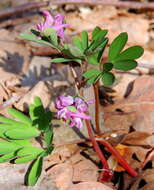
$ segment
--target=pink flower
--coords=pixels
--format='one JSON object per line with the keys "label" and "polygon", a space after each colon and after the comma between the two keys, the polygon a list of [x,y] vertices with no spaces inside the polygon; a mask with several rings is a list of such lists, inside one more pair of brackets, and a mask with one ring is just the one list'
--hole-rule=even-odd
{"label": "pink flower", "polygon": [[44,22],[38,23],[37,25],[37,29],[41,32],[47,28],[52,28],[56,30],[58,36],[62,39],[64,39],[64,28],[68,27],[70,25],[66,24],[63,24],[64,18],[65,17],[60,14],[58,14],[54,17],[47,11],[42,11],[42,14],[44,18]]}
{"label": "pink flower", "polygon": [[[58,119],[62,119],[69,122],[69,126],[71,127],[75,126],[79,129],[82,128],[83,124],[82,123],[82,119],[85,119],[90,120],[91,118],[91,117],[83,112],[88,112],[88,104],[90,103],[83,100],[83,99],[79,97],[74,97],[76,98],[69,96],[61,96],[57,98],[55,102],[55,107],[58,109],[57,116]],[[91,104],[93,102],[91,101],[90,101]]]}
{"label": "pink flower", "polygon": [[65,97],[67,96],[59,96],[56,100],[55,105],[56,109],[61,109],[68,106],[72,105],[74,101],[74,98],[70,96]]}
{"label": "pink flower", "polygon": [[72,118],[72,120],[70,122],[70,127],[74,127],[75,126],[79,129],[81,129],[83,127],[82,120],[79,118]]}

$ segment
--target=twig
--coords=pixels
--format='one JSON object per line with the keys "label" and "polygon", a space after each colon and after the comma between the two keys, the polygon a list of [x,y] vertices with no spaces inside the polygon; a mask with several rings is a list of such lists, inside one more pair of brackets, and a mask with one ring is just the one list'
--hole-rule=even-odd
{"label": "twig", "polygon": [[53,4],[58,5],[71,4],[75,4],[80,5],[78,4],[95,5],[109,5],[114,6],[120,8],[129,8],[143,10],[154,10],[154,3],[142,2],[143,3],[139,2],[122,1],[104,0],[51,0],[50,1],[42,2],[38,2],[28,3],[13,7],[5,9],[1,11],[0,12],[0,19],[10,16],[11,16],[24,12],[34,9],[42,8],[43,7],[47,7],[51,1],[52,5]]}
{"label": "twig", "polygon": [[100,118],[99,117],[100,110],[99,95],[98,84],[98,80],[93,86],[95,98],[95,121],[96,133],[99,135],[101,132],[99,121]]}
{"label": "twig", "polygon": [[0,12],[0,19],[10,16],[11,16],[21,13],[34,9],[37,9],[43,7],[47,7],[49,4],[49,2],[35,2],[31,3],[28,3],[13,7],[5,9],[1,11]]}
{"label": "twig", "polygon": [[143,3],[139,2],[125,1],[121,1],[105,0],[53,0],[52,3],[53,4],[59,5],[68,4],[78,4],[76,5],[80,4],[95,5],[110,5],[120,8],[129,8],[143,10],[154,10],[154,3],[142,2]]}

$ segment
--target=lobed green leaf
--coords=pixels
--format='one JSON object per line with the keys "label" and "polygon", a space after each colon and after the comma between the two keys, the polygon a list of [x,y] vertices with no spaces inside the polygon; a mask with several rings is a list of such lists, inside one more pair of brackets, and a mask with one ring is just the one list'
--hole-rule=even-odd
{"label": "lobed green leaf", "polygon": [[115,61],[126,60],[133,60],[137,59],[143,55],[144,51],[144,49],[142,47],[138,46],[135,46],[131,47],[125,50],[121,53],[120,53],[116,59],[115,60]]}
{"label": "lobed green leaf", "polygon": [[105,86],[109,86],[113,84],[115,80],[115,77],[113,73],[109,72],[106,72],[102,74],[102,81]]}
{"label": "lobed green leaf", "polygon": [[122,33],[115,38],[111,44],[109,48],[109,52],[108,57],[110,62],[114,61],[120,53],[124,47],[128,39],[128,34],[125,32]]}
{"label": "lobed green leaf", "polygon": [[91,78],[95,76],[97,76],[102,72],[96,69],[91,69],[87,71],[82,75],[86,78]]}
{"label": "lobed green leaf", "polygon": [[115,69],[126,71],[131,70],[137,67],[137,62],[134,60],[123,60],[119,61],[113,63],[115,64],[113,64]]}
{"label": "lobed green leaf", "polygon": [[84,50],[86,50],[88,47],[88,35],[87,31],[83,31],[81,34],[82,48]]}

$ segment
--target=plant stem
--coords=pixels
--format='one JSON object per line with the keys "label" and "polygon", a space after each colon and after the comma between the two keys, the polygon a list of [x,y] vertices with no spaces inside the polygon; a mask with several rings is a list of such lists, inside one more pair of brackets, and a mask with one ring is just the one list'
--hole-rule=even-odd
{"label": "plant stem", "polygon": [[119,164],[123,165],[122,166],[131,176],[136,177],[138,174],[137,173],[127,162],[114,147],[112,147],[110,143],[109,143],[105,140],[104,140],[100,139],[102,140],[97,141],[102,144],[106,147],[107,147],[108,151],[118,160]]}
{"label": "plant stem", "polygon": [[100,110],[99,99],[99,93],[98,89],[99,81],[98,81],[94,84],[93,85],[94,92],[95,98],[95,119],[96,133],[99,135],[101,132],[99,121],[99,114]]}
{"label": "plant stem", "polygon": [[95,141],[95,136],[94,136],[90,121],[89,120],[85,120],[86,126],[87,126],[88,134],[95,150],[100,159],[102,163],[104,168],[106,169],[110,168],[108,166],[108,164],[105,157],[104,156],[100,148],[99,147],[99,146],[96,140]]}
{"label": "plant stem", "polygon": [[89,136],[95,151],[96,151],[96,153],[100,159],[102,163],[103,167],[103,171],[101,172],[99,180],[102,181],[106,181],[106,182],[111,180],[112,176],[113,176],[113,172],[110,171],[112,170],[110,170],[106,159],[97,142],[93,133],[93,130],[91,124],[89,120],[85,120],[86,126],[87,126],[88,134]]}

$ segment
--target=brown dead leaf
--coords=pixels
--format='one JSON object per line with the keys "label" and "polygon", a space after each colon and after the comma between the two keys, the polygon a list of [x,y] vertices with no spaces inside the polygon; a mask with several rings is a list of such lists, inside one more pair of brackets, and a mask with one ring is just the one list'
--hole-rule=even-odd
{"label": "brown dead leaf", "polygon": [[82,13],[76,14],[73,13],[67,14],[66,20],[70,25],[72,30],[80,32],[84,30],[89,30],[91,31],[95,26],[99,26],[103,28],[104,29],[108,29],[109,31],[109,39],[112,41],[119,33],[124,32],[128,32],[129,38],[129,43],[132,44],[136,44],[145,45],[149,40],[148,30],[149,28],[149,21],[140,15],[139,15],[123,12],[118,11],[114,8],[109,6],[105,7],[106,6],[100,6],[83,15]]}
{"label": "brown dead leaf", "polygon": [[68,188],[72,185],[73,171],[73,166],[72,168],[71,164],[65,163],[61,164],[59,164],[53,167],[49,170],[48,170],[47,174],[50,175],[51,179],[55,185],[58,189],[59,190],[68,190]]}
{"label": "brown dead leaf", "polygon": [[32,89],[17,103],[15,105],[16,108],[22,111],[25,111],[30,103],[31,104],[32,104],[35,96],[39,96],[41,99],[44,106],[45,107],[46,107],[50,104],[51,98],[52,95],[50,90],[48,86],[45,82],[41,81],[37,83]]}
{"label": "brown dead leaf", "polygon": [[[122,123],[123,125],[123,129],[124,127],[128,130],[131,125],[132,127],[138,131],[148,131],[149,133],[153,133],[154,131],[154,126],[153,128],[154,122],[154,77],[150,76],[142,76],[137,78],[134,82],[133,88],[128,98],[122,99],[118,101],[116,101],[114,105],[111,105],[105,108],[106,111],[114,111],[118,109],[122,110],[124,113],[127,112],[132,112],[132,114],[128,115],[117,116],[117,117],[111,114],[108,117],[105,122],[107,127],[110,126],[108,127],[115,129],[115,127],[120,130],[121,128]],[[145,85],[143,87],[143,84],[147,84]],[[114,124],[114,128],[113,127],[113,122]]]}
{"label": "brown dead leaf", "polygon": [[147,141],[147,138],[151,136],[152,136],[152,134],[147,132],[137,131],[133,132],[132,132],[128,134],[123,138],[122,143],[132,145],[149,145]]}
{"label": "brown dead leaf", "polygon": [[114,189],[110,187],[101,183],[97,182],[83,182],[72,186],[69,190],[112,190]]}
{"label": "brown dead leaf", "polygon": [[136,189],[145,190],[152,190],[154,186],[153,187],[154,183],[154,169],[148,169],[144,171],[137,177],[137,179],[135,183],[134,183],[130,189],[131,190],[138,190]]}
{"label": "brown dead leaf", "polygon": [[74,165],[73,166],[74,171],[73,176],[73,182],[77,182],[92,181],[97,181],[98,177],[98,167],[91,161],[87,159],[88,160],[82,160],[78,162]]}

